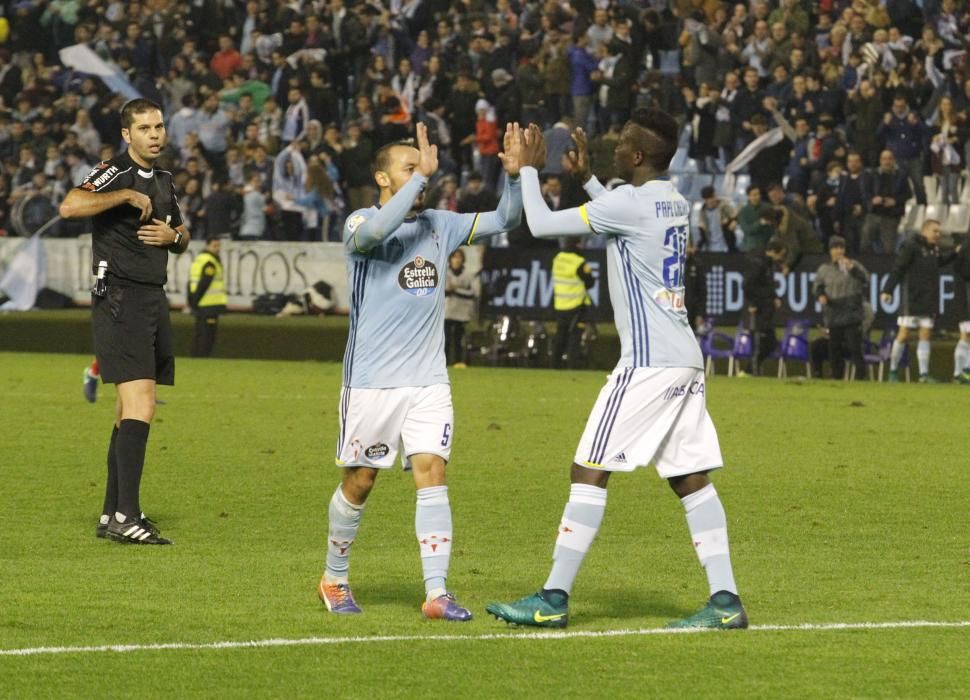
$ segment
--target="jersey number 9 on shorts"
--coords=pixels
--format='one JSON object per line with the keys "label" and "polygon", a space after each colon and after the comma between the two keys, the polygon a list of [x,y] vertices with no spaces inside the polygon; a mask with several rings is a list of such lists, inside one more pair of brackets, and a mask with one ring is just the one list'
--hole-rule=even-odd
{"label": "jersey number 9 on shorts", "polygon": [[687,244],[688,228],[684,226],[674,226],[667,229],[665,233],[664,246],[672,250],[672,254],[663,259],[663,278],[665,286],[669,289],[676,289],[682,287],[683,281],[683,271]]}

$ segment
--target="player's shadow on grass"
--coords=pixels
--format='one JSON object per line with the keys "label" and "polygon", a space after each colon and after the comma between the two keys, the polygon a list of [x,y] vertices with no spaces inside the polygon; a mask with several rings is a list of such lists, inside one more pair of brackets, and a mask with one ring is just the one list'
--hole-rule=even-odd
{"label": "player's shadow on grass", "polygon": [[671,620],[681,618],[695,611],[675,601],[669,593],[638,589],[602,588],[584,598],[585,616],[592,618],[629,619],[648,617],[667,618]]}

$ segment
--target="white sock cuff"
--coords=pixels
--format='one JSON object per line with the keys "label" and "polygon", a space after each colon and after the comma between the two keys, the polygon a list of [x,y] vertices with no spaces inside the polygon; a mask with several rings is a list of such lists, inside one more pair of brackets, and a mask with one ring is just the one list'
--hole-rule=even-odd
{"label": "white sock cuff", "polygon": [[929,352],[930,350],[931,344],[929,340],[919,340],[917,344],[917,351],[924,351]]}
{"label": "white sock cuff", "polygon": [[605,506],[607,501],[607,489],[590,485],[571,483],[569,502],[574,503],[580,503],[597,506]]}
{"label": "white sock cuff", "polygon": [[332,498],[336,505],[345,515],[350,516],[363,510],[365,504],[353,504],[347,499],[342,490],[342,486],[338,485]]}
{"label": "white sock cuff", "polygon": [[417,489],[416,493],[417,497],[417,503],[423,505],[445,505],[449,504],[448,491],[447,485],[442,485]]}
{"label": "white sock cuff", "polygon": [[708,485],[695,492],[683,497],[681,500],[686,512],[690,512],[702,504],[709,500],[717,498],[718,495],[713,484],[709,483]]}

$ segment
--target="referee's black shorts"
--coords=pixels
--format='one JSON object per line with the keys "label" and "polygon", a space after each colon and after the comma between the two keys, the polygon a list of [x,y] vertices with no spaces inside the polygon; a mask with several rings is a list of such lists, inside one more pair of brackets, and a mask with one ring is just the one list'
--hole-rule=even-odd
{"label": "referee's black shorts", "polygon": [[95,353],[99,363],[101,376],[105,383],[121,383],[141,379],[153,379],[157,384],[174,385],[175,360],[167,297],[162,287],[124,286],[112,283],[104,297],[92,296],[92,323]]}

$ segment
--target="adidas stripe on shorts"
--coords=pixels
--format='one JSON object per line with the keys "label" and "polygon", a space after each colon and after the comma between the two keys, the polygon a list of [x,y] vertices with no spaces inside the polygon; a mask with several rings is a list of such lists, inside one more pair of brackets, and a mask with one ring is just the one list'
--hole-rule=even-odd
{"label": "adidas stripe on shorts", "polygon": [[363,466],[378,468],[392,468],[402,443],[405,456],[424,453],[437,455],[448,461],[452,444],[453,410],[450,385],[442,383],[423,387],[400,387],[383,389],[342,387],[339,411],[340,427],[335,464],[340,467]]}
{"label": "adidas stripe on shorts", "polygon": [[638,467],[654,464],[659,475],[664,479],[722,467],[723,463],[715,427],[706,409],[706,388],[704,370],[692,368],[623,367],[615,369],[600,392],[588,420],[574,459],[575,463],[583,466],[610,471],[633,471]]}

